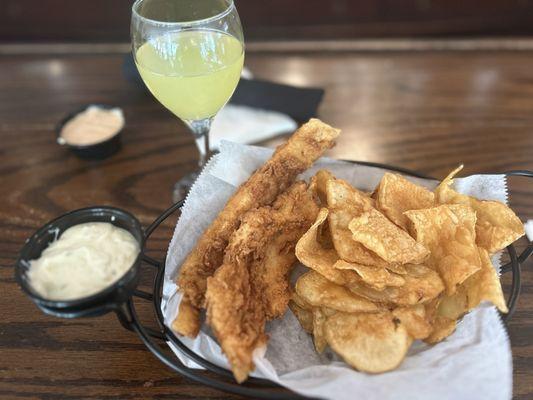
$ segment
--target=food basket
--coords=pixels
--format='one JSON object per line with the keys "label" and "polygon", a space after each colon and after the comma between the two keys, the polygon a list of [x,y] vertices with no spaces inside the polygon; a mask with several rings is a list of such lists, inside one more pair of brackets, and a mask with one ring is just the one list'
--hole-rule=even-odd
{"label": "food basket", "polygon": [[[127,296],[108,296],[100,302],[93,303],[90,308],[86,307],[65,310],[51,307],[35,298],[27,289],[23,279],[22,264],[19,259],[16,266],[16,278],[24,290],[43,312],[59,317],[74,318],[101,315],[110,311],[115,312],[123,327],[136,333],[149,350],[165,365],[179,374],[191,380],[223,391],[245,396],[264,399],[301,399],[302,397],[267,380],[252,377],[242,384],[235,383],[232,372],[206,360],[187,347],[164,323],[161,307],[165,263],[154,259],[146,254],[146,243],[154,231],[170,216],[180,212],[184,202],[180,201],[169,208],[144,230],[144,236],[142,241],[141,260],[138,270],[139,275],[152,273],[153,279],[151,292],[140,290],[135,287],[138,277]],[[511,273],[512,281],[507,298],[509,313],[501,316],[505,323],[511,318],[515,310],[521,287],[521,266],[533,252],[533,246],[531,242],[519,256],[513,244],[506,247],[510,262],[502,266],[501,274]],[[401,168],[376,163],[354,162],[353,163],[380,168],[410,176],[426,179],[434,179],[422,174]],[[150,302],[155,317],[150,321],[141,320],[136,310],[138,302]],[[171,344],[185,356],[204,368],[205,370],[190,368],[181,363],[167,344]],[[524,170],[515,170],[503,173],[507,176],[533,177],[533,172]]]}

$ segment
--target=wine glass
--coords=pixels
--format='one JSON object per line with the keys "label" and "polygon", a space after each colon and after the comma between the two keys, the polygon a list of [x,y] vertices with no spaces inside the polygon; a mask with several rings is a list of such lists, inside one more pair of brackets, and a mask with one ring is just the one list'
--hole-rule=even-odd
{"label": "wine glass", "polygon": [[[139,72],[145,84],[157,100],[186,124],[195,136],[200,155],[199,166],[201,170],[209,158],[209,133],[212,121],[219,110],[225,105],[232,95],[239,81],[244,59],[244,41],[241,23],[233,0],[136,0],[132,7],[131,36],[133,56]],[[200,172],[195,172],[186,176],[176,183],[173,195],[175,201],[184,197]]]}

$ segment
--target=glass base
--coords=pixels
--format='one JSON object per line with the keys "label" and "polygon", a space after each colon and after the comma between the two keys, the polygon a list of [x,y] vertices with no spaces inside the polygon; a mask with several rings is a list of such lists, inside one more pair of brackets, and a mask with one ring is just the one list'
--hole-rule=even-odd
{"label": "glass base", "polygon": [[188,174],[181,178],[174,186],[172,197],[173,202],[175,203],[181,200],[185,199],[191,187],[199,175],[201,171],[196,171]]}

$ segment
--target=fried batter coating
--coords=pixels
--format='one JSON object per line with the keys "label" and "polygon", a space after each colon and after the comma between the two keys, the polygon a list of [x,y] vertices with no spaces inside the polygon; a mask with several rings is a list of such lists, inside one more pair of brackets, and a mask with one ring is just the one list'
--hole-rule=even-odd
{"label": "fried batter coating", "polygon": [[243,184],[230,199],[224,208],[199,240],[195,249],[191,251],[180,270],[177,282],[184,295],[177,319],[172,326],[178,333],[192,337],[196,336],[200,328],[199,313],[190,309],[203,307],[207,280],[223,262],[224,251],[228,243],[228,239],[239,226],[239,222],[244,213],[252,209],[270,204],[295,181],[296,177],[307,169],[328,149],[333,147],[335,138],[339,135],[340,131],[331,127],[317,119],[313,119],[299,128],[286,143],[278,147],[272,157]]}
{"label": "fried batter coating", "polygon": [[238,382],[244,381],[253,368],[252,355],[254,349],[266,343],[267,337],[264,331],[266,321],[282,316],[286,311],[290,296],[289,273],[296,259],[294,249],[298,240],[312,224],[318,213],[318,207],[311,192],[304,182],[296,182],[284,193],[280,195],[273,205],[252,210],[245,214],[240,226],[231,237],[229,244],[225,252],[224,263],[207,282],[206,302],[207,308],[207,319],[231,365],[235,377]]}

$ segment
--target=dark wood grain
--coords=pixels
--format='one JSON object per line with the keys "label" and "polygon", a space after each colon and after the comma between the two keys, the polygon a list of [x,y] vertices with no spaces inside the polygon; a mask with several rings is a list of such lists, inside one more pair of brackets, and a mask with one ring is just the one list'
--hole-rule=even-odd
{"label": "dark wood grain", "polygon": [[[192,139],[181,124],[143,91],[122,79],[122,54],[64,56],[1,56],[0,65],[0,230],[0,399],[136,399],[151,398],[212,399],[233,397],[183,379],[167,369],[148,352],[135,335],[124,330],[111,315],[95,319],[64,321],[42,315],[20,291],[13,278],[13,264],[24,241],[33,231],[48,220],[68,210],[95,204],[111,204],[134,212],[144,224],[150,223],[171,201],[170,191],[175,180],[195,168],[196,152]],[[396,164],[440,177],[459,163],[466,163],[466,174],[533,167],[533,53],[494,52],[440,53],[430,52],[356,53],[352,52],[306,53],[255,52],[247,54],[247,64],[258,77],[296,85],[323,86],[326,93],[319,117],[343,130],[338,146],[329,154],[335,157]],[[123,151],[105,161],[93,162],[79,160],[55,143],[55,124],[69,111],[92,102],[119,105],[124,109],[127,121]],[[529,262],[524,268],[522,293],[517,312],[509,326],[514,358],[514,393],[517,400],[533,397],[533,273]],[[523,219],[533,218],[533,185],[517,180],[511,184],[512,204]],[[150,248],[154,257],[163,258],[175,221],[170,221],[155,233]],[[139,312],[145,317],[150,313],[146,306]],[[281,139],[267,142],[272,146]]]}
{"label": "dark wood grain", "polygon": [[[533,35],[533,3],[523,0],[485,0],[481,3],[477,0],[450,1],[446,0],[405,0],[401,1],[381,0],[289,0],[235,0],[248,39],[323,39],[330,38],[460,36]],[[126,41],[129,36],[130,12],[132,0],[93,0],[89,2],[78,0],[3,0],[0,15],[0,41]]]}

